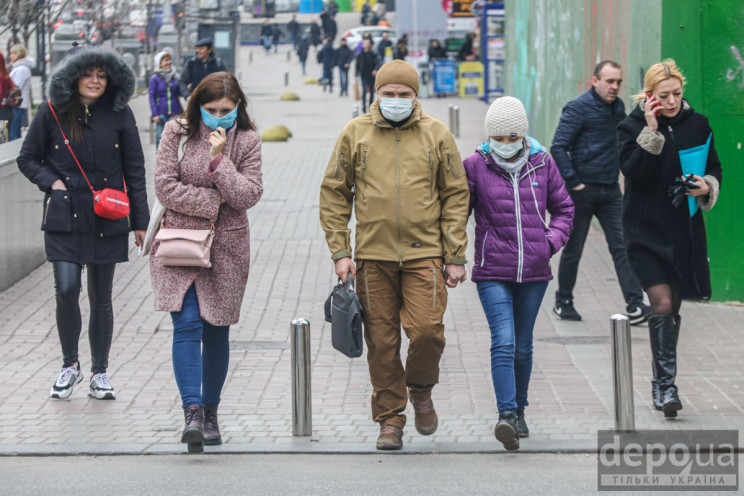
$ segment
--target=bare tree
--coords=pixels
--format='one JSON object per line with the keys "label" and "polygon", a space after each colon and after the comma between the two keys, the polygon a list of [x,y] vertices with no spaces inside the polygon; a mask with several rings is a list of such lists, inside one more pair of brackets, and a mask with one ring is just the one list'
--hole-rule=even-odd
{"label": "bare tree", "polygon": [[20,39],[26,47],[29,45],[29,41],[41,24],[47,19],[57,19],[60,15],[70,4],[72,0],[64,0],[60,1],[50,0],[4,0],[0,9],[0,16],[5,16],[6,20],[6,25],[0,28],[0,35],[10,32],[12,39]]}

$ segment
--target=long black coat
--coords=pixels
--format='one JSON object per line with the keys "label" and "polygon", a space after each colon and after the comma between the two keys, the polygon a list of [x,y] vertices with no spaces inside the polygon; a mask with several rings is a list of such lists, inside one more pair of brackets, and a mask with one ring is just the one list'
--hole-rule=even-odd
{"label": "long black coat", "polygon": [[[619,125],[617,129],[620,167],[625,177],[625,190],[623,212],[624,237],[631,267],[644,288],[658,283],[676,285],[679,298],[709,298],[711,294],[705,227],[701,208],[690,218],[687,200],[675,209],[666,191],[668,186],[683,173],[679,157],[679,151],[704,145],[712,133],[707,118],[693,110],[685,99],[682,110],[674,118],[658,117],[658,130],[665,139],[659,155],[650,153],[651,144],[639,145],[637,139],[646,126],[642,102]],[[716,186],[712,196],[717,196],[722,174],[720,162],[712,138],[705,171],[706,178]],[[711,197],[699,197],[703,203],[710,202]]]}
{"label": "long black coat", "polygon": [[[105,67],[108,82],[106,92],[97,102],[88,108],[90,115],[82,121],[83,138],[80,143],[70,144],[94,189],[112,188],[122,191],[125,177],[131,212],[129,217],[115,221],[105,219],[94,215],[92,194],[79,169],[69,151],[47,102],[41,105],[32,122],[17,160],[19,168],[45,195],[41,220],[48,260],[73,262],[79,264],[103,264],[123,262],[128,260],[128,233],[132,230],[146,230],[149,222],[146,188],[144,158],[135,118],[127,103],[134,89],[134,74],[116,54],[95,48],[81,50],[66,59],[53,75],[50,86],[50,96],[66,136],[70,138],[70,131],[57,106],[70,98],[72,88],[81,74],[91,67],[100,66]],[[52,190],[51,186],[58,178],[64,182],[68,191]]]}

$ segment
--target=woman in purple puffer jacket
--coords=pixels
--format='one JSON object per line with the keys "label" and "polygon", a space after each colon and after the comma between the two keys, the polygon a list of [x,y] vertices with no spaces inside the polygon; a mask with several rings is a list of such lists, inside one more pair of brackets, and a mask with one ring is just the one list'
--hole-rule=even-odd
{"label": "woman in purple puffer jacket", "polygon": [[157,68],[154,72],[149,82],[149,97],[151,112],[151,119],[156,125],[155,133],[156,145],[156,150],[158,149],[163,130],[166,122],[180,115],[183,110],[179,101],[180,88],[176,71],[172,64],[171,54],[167,51],[162,51],[155,56],[154,61]]}
{"label": "woman in purple puffer jacket", "polygon": [[488,111],[485,124],[489,139],[464,161],[471,193],[470,212],[475,212],[476,230],[474,267],[472,273],[491,330],[491,372],[499,413],[499,421],[495,428],[495,435],[508,451],[519,449],[519,437],[526,437],[529,433],[524,417],[524,408],[528,405],[527,394],[532,366],[533,328],[548,282],[552,277],[549,260],[567,241],[572,225],[574,209],[557,167],[545,148],[527,135],[528,121],[523,105],[518,99],[506,96],[493,101]]}

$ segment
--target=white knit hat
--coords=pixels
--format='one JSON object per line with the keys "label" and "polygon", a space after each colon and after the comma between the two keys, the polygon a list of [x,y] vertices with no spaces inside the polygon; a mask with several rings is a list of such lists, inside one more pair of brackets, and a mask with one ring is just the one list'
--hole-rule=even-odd
{"label": "white knit hat", "polygon": [[493,137],[500,136],[523,137],[527,135],[529,125],[525,109],[522,103],[519,99],[509,96],[504,96],[493,101],[488,110],[485,120],[485,128],[488,136]]}
{"label": "white knit hat", "polygon": [[154,66],[156,70],[160,68],[160,63],[163,57],[167,56],[172,58],[171,54],[168,50],[164,50],[155,55],[154,60]]}

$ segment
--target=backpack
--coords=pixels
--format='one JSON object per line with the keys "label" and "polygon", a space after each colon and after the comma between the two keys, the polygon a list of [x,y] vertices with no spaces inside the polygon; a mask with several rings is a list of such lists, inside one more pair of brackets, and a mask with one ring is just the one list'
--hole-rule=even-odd
{"label": "backpack", "polygon": [[11,79],[10,82],[11,88],[6,99],[6,105],[9,107],[18,107],[23,103],[22,93],[21,89],[16,86]]}
{"label": "backpack", "polygon": [[354,290],[354,277],[349,274],[345,283],[340,282],[336,285],[325,303],[325,320],[331,323],[332,345],[335,349],[347,356],[353,358],[361,356],[363,349],[363,310],[359,299]]}

